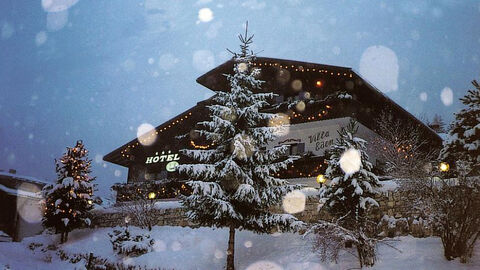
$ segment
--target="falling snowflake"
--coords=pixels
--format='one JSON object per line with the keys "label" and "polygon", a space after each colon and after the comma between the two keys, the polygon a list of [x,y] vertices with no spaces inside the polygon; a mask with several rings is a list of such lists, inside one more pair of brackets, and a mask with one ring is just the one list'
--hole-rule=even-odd
{"label": "falling snowflake", "polygon": [[421,101],[425,101],[423,102],[427,101],[428,96],[426,92],[421,92],[423,93],[420,93],[419,97]]}
{"label": "falling snowflake", "polygon": [[301,212],[305,210],[306,197],[305,194],[298,190],[294,190],[294,191],[287,193],[283,199],[282,204],[284,211],[290,214],[293,214]]}
{"label": "falling snowflake", "polygon": [[41,46],[42,45],[46,42],[47,38],[47,35],[45,31],[40,31],[42,32],[37,33],[35,37],[35,43],[37,46]]}
{"label": "falling snowflake", "polygon": [[137,138],[140,143],[147,146],[152,144],[156,141],[157,135],[155,129],[151,124],[147,123],[142,123],[137,129]]}
{"label": "falling snowflake", "polygon": [[198,19],[202,22],[208,22],[212,20],[213,20],[213,13],[211,9],[209,8],[203,8],[199,10],[198,15]]}
{"label": "falling snowflake", "polygon": [[445,106],[449,106],[453,104],[453,92],[451,88],[447,87],[446,87],[441,91],[440,98],[441,96],[441,100]]}
{"label": "falling snowflake", "polygon": [[361,164],[361,154],[359,150],[352,148],[344,152],[341,157],[339,161],[340,165],[340,167],[345,173],[346,174],[353,174],[360,170]]}
{"label": "falling snowflake", "polygon": [[384,46],[371,46],[364,51],[361,57],[360,64],[360,73],[377,88],[384,92],[395,91],[398,89],[398,82],[399,68],[398,59],[394,51]]}

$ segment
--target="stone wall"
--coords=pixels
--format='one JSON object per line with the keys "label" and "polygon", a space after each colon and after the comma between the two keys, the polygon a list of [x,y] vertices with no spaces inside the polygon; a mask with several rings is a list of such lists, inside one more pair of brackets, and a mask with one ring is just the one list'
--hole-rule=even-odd
{"label": "stone wall", "polygon": [[[387,236],[410,234],[417,236],[427,236],[433,234],[422,219],[422,213],[417,213],[413,212],[406,202],[410,196],[408,193],[395,191],[386,191],[377,195],[376,199],[380,207],[372,213],[373,217],[380,222],[380,230]],[[98,227],[104,227],[123,226],[129,214],[122,211],[121,207],[116,207],[109,209],[95,211],[92,221],[93,226]],[[169,208],[165,209],[154,209],[157,219],[154,225],[179,226],[186,226],[195,227],[195,224],[188,221],[183,208]],[[307,223],[312,223],[320,219],[329,219],[328,213],[324,210],[318,211],[318,199],[315,197],[308,197],[305,207],[305,210],[294,215],[299,219]],[[280,207],[273,207],[272,212],[284,212]],[[130,218],[129,224],[133,225],[137,225],[134,218]]]}
{"label": "stone wall", "polygon": [[[116,207],[107,211],[103,210],[94,211],[93,213],[92,226],[97,227],[105,227],[124,226],[128,222],[129,225],[138,226],[137,221],[126,212],[122,211],[121,207]],[[168,208],[166,209],[156,209],[152,210],[157,218],[154,225],[163,226],[187,226],[194,227],[195,225],[188,220],[185,214],[185,210],[182,208]]]}

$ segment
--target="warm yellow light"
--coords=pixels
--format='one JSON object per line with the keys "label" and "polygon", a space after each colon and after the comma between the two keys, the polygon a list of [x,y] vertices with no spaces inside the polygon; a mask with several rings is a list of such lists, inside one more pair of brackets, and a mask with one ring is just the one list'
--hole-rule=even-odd
{"label": "warm yellow light", "polygon": [[449,169],[449,164],[445,162],[441,162],[439,165],[439,170],[443,172],[447,172]]}
{"label": "warm yellow light", "polygon": [[321,174],[317,176],[316,179],[317,183],[321,184],[325,183],[327,179],[326,179],[324,175]]}
{"label": "warm yellow light", "polygon": [[153,200],[154,198],[155,200],[156,194],[155,192],[151,192],[148,194],[148,198]]}
{"label": "warm yellow light", "polygon": [[90,206],[91,204],[92,206],[93,202],[92,200],[88,200],[87,202]]}
{"label": "warm yellow light", "polygon": [[317,80],[315,84],[316,87],[318,88],[323,86],[323,82],[321,80]]}

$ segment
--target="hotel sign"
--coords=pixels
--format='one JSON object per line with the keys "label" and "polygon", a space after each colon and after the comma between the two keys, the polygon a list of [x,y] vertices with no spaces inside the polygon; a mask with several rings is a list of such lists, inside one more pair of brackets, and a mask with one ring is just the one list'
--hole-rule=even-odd
{"label": "hotel sign", "polygon": [[178,160],[180,160],[179,154],[177,153],[172,153],[169,150],[166,154],[163,150],[159,156],[159,152],[156,152],[154,156],[150,156],[146,157],[145,165],[146,164],[150,164],[163,163],[168,162],[165,167],[166,171],[172,172],[176,170],[176,166],[178,166],[179,165]]}

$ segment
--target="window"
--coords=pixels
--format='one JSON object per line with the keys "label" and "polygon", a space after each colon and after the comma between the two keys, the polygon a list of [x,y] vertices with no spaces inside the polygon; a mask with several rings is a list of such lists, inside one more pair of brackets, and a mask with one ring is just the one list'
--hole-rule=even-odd
{"label": "window", "polygon": [[305,152],[305,143],[298,143],[294,144],[290,144],[289,153],[291,155],[296,155],[301,154]]}

